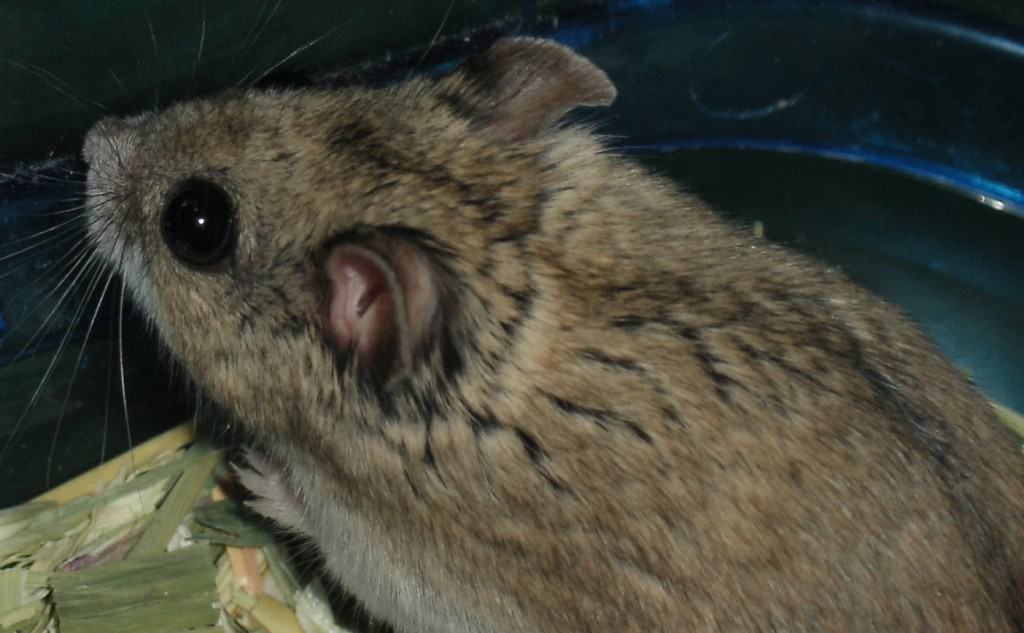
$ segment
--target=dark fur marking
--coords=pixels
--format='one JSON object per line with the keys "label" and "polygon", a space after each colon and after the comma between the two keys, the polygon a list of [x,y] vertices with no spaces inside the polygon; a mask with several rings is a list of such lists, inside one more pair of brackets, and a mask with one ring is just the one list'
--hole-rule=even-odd
{"label": "dark fur marking", "polygon": [[488,409],[481,413],[467,407],[470,424],[474,435],[478,436],[496,431],[503,427]]}
{"label": "dark fur marking", "polygon": [[255,314],[250,311],[246,311],[241,314],[239,321],[239,328],[242,333],[250,333],[254,330]]}
{"label": "dark fur marking", "polygon": [[346,351],[337,350],[334,346],[325,340],[324,345],[333,352],[331,355],[337,376],[339,380],[349,372],[352,364],[352,355]]}
{"label": "dark fur marking", "polygon": [[387,390],[377,374],[364,367],[359,368],[359,382],[363,394],[369,399],[375,402],[386,420],[394,420],[397,414],[397,410],[394,395]]}
{"label": "dark fur marking", "polygon": [[652,436],[634,422],[626,420],[624,421],[631,432],[640,440],[648,444],[653,444],[654,440]]}
{"label": "dark fur marking", "polygon": [[495,223],[503,214],[503,210],[500,208],[491,208],[491,205],[476,205],[473,201],[469,201],[468,203],[475,206],[482,206],[482,208],[490,208],[490,210],[484,215],[478,218],[479,222],[484,225],[489,225]]}
{"label": "dark fur marking", "polygon": [[715,367],[722,363],[721,359],[714,355],[706,344],[702,340],[698,339],[693,341],[695,347],[694,354],[701,366],[704,372],[711,380],[714,386],[714,390],[716,395],[722,402],[727,403],[731,402],[731,396],[730,389],[737,385],[736,381],[724,374]]}
{"label": "dark fur marking", "polygon": [[283,162],[291,160],[296,155],[292,152],[280,152],[271,159],[272,162]]}
{"label": "dark fur marking", "polygon": [[496,92],[502,76],[501,72],[497,72],[491,60],[484,55],[472,55],[464,62],[460,69],[465,76],[468,84],[475,90],[485,95]]}
{"label": "dark fur marking", "polygon": [[371,198],[382,192],[395,188],[398,184],[397,180],[391,179],[393,180],[388,180],[378,183],[371,188],[363,193],[364,196]]}
{"label": "dark fur marking", "polygon": [[437,98],[451,111],[451,113],[458,118],[471,119],[475,118],[476,110],[471,103],[460,95],[451,93],[440,93]]}
{"label": "dark fur marking", "polygon": [[636,285],[631,284],[629,285],[622,285],[608,286],[604,291],[611,297],[618,297],[622,295],[630,295],[641,291],[642,289]]}
{"label": "dark fur marking", "polygon": [[503,243],[519,243],[534,234],[532,231],[520,231],[503,235],[496,237],[491,240],[491,245]]}
{"label": "dark fur marking", "polygon": [[403,473],[405,480],[409,486],[414,495],[418,497],[422,496],[420,491],[413,481],[411,476],[407,468],[403,468]]}
{"label": "dark fur marking", "polygon": [[431,421],[437,419],[439,415],[439,409],[438,394],[434,393],[425,393],[420,390],[414,390],[411,396],[415,408],[420,421],[422,421],[429,425]]}
{"label": "dark fur marking", "polygon": [[541,470],[540,474],[551,487],[555,493],[576,498],[576,495],[571,488],[553,477],[545,471]]}
{"label": "dark fur marking", "polygon": [[430,171],[426,172],[413,168],[411,164],[406,165],[396,159],[402,158],[390,148],[380,142],[376,137],[375,130],[363,122],[354,122],[339,126],[330,133],[327,139],[328,147],[337,153],[355,157],[365,164],[375,165],[379,171],[381,177],[395,171],[403,171],[407,173],[422,173],[425,179],[431,182],[447,182],[442,179],[438,180],[438,174]]}
{"label": "dark fur marking", "polygon": [[[989,520],[981,515],[963,482],[970,476],[959,463],[951,441],[952,431],[947,421],[924,414],[903,396],[898,385],[890,377],[870,366],[858,341],[850,336],[855,365],[871,386],[878,402],[893,415],[895,434],[931,457],[936,473],[945,485],[943,490],[950,502],[959,511],[954,515],[958,526],[980,569],[986,572],[983,577],[992,596],[1001,596],[1004,607],[1003,611],[1016,631],[1024,632],[1024,601],[1020,600],[1024,588],[1008,562],[1013,559],[1006,551],[1006,544],[997,538]],[[1008,586],[998,584],[1005,577]]]}
{"label": "dark fur marking", "polygon": [[643,368],[637,362],[630,359],[610,356],[595,348],[586,348],[580,353],[584,358],[615,368],[635,372],[643,372]]}
{"label": "dark fur marking", "polygon": [[273,338],[281,338],[300,335],[304,332],[306,327],[304,323],[298,320],[294,317],[290,317],[283,322],[277,322],[268,327]]}
{"label": "dark fur marking", "polygon": [[815,376],[803,370],[793,366],[782,357],[768,351],[755,349],[749,344],[741,343],[737,347],[747,358],[753,361],[761,362],[775,366],[813,386],[817,389],[831,393],[837,393],[834,389],[828,387]]}
{"label": "dark fur marking", "polygon": [[682,339],[692,341],[700,339],[700,334],[698,329],[672,319],[657,316],[653,317],[642,315],[626,314],[614,318],[609,321],[610,326],[629,331],[634,331],[648,327],[660,327],[668,330],[672,334]]}
{"label": "dark fur marking", "polygon": [[714,385],[715,393],[720,400],[727,403],[731,401],[730,389],[739,384],[734,380],[717,369],[715,365],[722,364],[721,359],[715,356],[702,337],[699,329],[668,319],[660,319],[634,315],[625,315],[611,320],[610,325],[628,331],[634,331],[650,326],[659,326],[667,328],[677,337],[690,342],[694,345],[694,354],[706,375],[710,378]]}
{"label": "dark fur marking", "polygon": [[[497,201],[491,194],[486,194],[483,196],[462,198],[462,201],[465,205],[482,208],[489,208],[498,206]],[[466,193],[470,191],[469,185],[463,185]],[[492,211],[492,215],[500,214],[500,210],[496,210]]]}
{"label": "dark fur marking", "polygon": [[502,293],[511,299],[516,303],[517,310],[524,313],[529,311],[531,305],[534,297],[532,292],[528,290],[520,290],[511,288],[498,282],[498,286]]}
{"label": "dark fur marking", "polygon": [[294,335],[302,334],[306,331],[307,325],[305,320],[294,314],[289,314],[286,320],[288,331]]}
{"label": "dark fur marking", "polygon": [[[584,357],[599,363],[622,370],[634,372],[643,377],[664,400],[669,405],[661,407],[663,414],[674,423],[680,426],[685,426],[685,422],[676,409],[673,403],[668,391],[656,375],[648,371],[638,363],[629,359],[612,357],[594,348],[588,348],[582,352]],[[612,321],[612,325],[628,331],[634,331],[649,325],[667,325],[674,334],[689,341],[699,340],[699,332],[695,329],[687,327],[677,323],[660,321],[634,315],[628,315]]]}
{"label": "dark fur marking", "polygon": [[453,339],[448,327],[442,327],[438,340],[438,346],[442,372],[445,378],[450,381],[461,375],[464,369],[464,360]]}
{"label": "dark fur marking", "polygon": [[650,318],[636,315],[625,315],[627,316],[617,317],[610,321],[610,325],[616,328],[628,331],[635,331],[653,323]]}
{"label": "dark fur marking", "polygon": [[[391,147],[379,141],[375,129],[362,122],[355,122],[336,127],[328,136],[327,145],[336,152],[355,157],[364,163],[375,165],[379,171],[378,177],[383,178],[396,171],[418,176],[432,187],[439,189],[456,189],[462,199],[472,199],[478,201],[491,201],[493,198],[488,187],[481,194],[481,188],[455,178],[446,168],[445,164],[423,164],[414,156],[405,155],[396,147]],[[489,202],[484,207],[496,206],[494,202]]]}
{"label": "dark fur marking", "polygon": [[612,426],[622,426],[632,432],[634,436],[648,444],[653,444],[653,438],[639,425],[635,422],[624,418],[610,411],[584,406],[546,392],[542,392],[554,406],[566,413],[585,419],[594,423],[604,430],[610,430]]}
{"label": "dark fur marking", "polygon": [[[675,424],[682,425],[682,421],[679,414],[675,411],[667,392],[658,379],[637,362],[630,359],[610,356],[594,348],[586,348],[581,353],[582,357],[613,369],[629,372],[635,374],[643,379],[651,385],[652,389],[669,404],[660,406],[662,414]],[[649,443],[653,442],[650,436],[638,427],[634,427],[634,432],[640,437]]]}
{"label": "dark fur marking", "polygon": [[544,466],[544,462],[549,458],[547,454],[533,435],[521,428],[515,427],[513,430],[531,461],[534,465],[536,471],[556,493],[575,496],[573,492],[564,484],[551,475]]}
{"label": "dark fur marking", "polygon": [[429,424],[426,432],[424,444],[424,457],[423,455],[424,464],[429,468],[436,470],[437,466],[436,459],[432,447],[431,435],[430,431]]}
{"label": "dark fur marking", "polygon": [[523,446],[528,456],[534,464],[541,464],[547,457],[547,455],[533,435],[519,427],[512,429]]}
{"label": "dark fur marking", "polygon": [[372,137],[373,133],[373,129],[366,125],[360,122],[353,122],[336,127],[331,133],[328,140],[330,145],[336,149],[347,150],[359,146]]}

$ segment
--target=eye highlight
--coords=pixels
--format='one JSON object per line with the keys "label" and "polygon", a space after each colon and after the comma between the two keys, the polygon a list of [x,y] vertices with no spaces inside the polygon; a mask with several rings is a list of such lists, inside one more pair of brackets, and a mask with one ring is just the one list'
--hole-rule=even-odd
{"label": "eye highlight", "polygon": [[234,246],[236,213],[229,195],[219,186],[204,179],[190,179],[182,183],[164,209],[161,221],[161,230],[164,243],[177,258],[190,265],[202,268],[209,268],[221,262],[229,256]]}

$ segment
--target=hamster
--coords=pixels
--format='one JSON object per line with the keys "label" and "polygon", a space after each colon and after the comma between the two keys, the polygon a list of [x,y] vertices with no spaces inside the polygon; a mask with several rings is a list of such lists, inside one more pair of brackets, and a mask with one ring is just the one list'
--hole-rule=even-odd
{"label": "hamster", "polygon": [[403,632],[1023,631],[1024,618],[1024,466],[1015,441],[966,378],[897,310],[817,262],[754,238],[721,220],[702,201],[608,149],[591,129],[561,121],[570,109],[610,104],[617,92],[604,73],[580,55],[550,41],[505,38],[439,80],[417,78],[389,87],[238,90],[126,119],[103,119],[87,135],[89,234],[97,252],[115,266],[171,353],[201,388],[260,438],[241,480],[257,494],[256,508],[315,543],[331,575],[375,616]]}

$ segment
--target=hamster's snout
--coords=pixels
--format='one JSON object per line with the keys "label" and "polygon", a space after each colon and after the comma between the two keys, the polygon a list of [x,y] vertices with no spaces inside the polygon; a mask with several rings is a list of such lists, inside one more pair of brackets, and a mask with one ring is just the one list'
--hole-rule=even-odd
{"label": "hamster's snout", "polygon": [[133,130],[137,119],[128,119],[117,117],[107,117],[94,124],[87,134],[84,140],[82,154],[85,160],[93,170],[105,171],[104,166],[118,160],[123,161],[130,151],[134,141]]}

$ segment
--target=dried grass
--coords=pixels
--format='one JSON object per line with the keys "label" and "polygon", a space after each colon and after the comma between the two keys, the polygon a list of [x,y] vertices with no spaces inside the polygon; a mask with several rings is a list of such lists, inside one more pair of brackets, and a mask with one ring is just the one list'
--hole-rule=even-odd
{"label": "dried grass", "polygon": [[218,485],[226,476],[223,454],[203,441],[196,441],[188,424],[172,430],[26,504],[0,511],[0,631],[31,633],[157,633],[217,631],[283,633],[341,633],[347,630],[337,625],[320,582],[304,580],[278,545],[265,524],[247,512]]}

